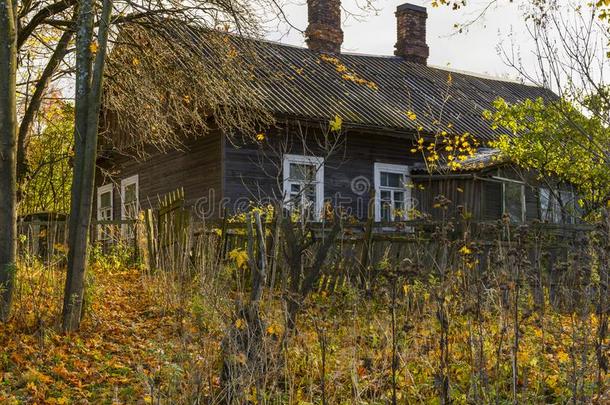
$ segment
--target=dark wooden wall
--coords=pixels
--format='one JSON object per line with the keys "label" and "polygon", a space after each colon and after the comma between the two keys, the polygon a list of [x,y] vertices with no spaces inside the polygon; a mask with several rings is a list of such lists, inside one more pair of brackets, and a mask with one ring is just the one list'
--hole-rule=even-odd
{"label": "dark wooden wall", "polygon": [[[221,156],[222,140],[220,134],[216,132],[205,136],[187,140],[181,150],[172,150],[165,153],[151,151],[150,156],[142,160],[137,160],[131,157],[114,154],[110,159],[101,159],[98,163],[99,168],[97,174],[94,202],[97,207],[97,187],[110,182],[114,183],[114,219],[120,219],[121,215],[120,200],[121,180],[136,174],[139,176],[139,193],[140,205],[142,209],[156,207],[160,197],[180,187],[184,188],[186,202],[194,210],[197,215],[204,212],[210,212],[214,215],[213,207],[217,206],[222,195],[221,166]],[[93,211],[95,218],[97,210]]]}
{"label": "dark wooden wall", "polygon": [[[428,214],[434,219],[440,219],[444,216],[449,217],[454,217],[459,214],[458,209],[462,208],[471,214],[473,219],[480,220],[496,220],[502,217],[503,199],[502,183],[491,178],[495,176],[525,182],[525,199],[526,221],[541,219],[538,188],[542,186],[549,187],[538,179],[536,173],[517,169],[510,164],[506,164],[476,172],[473,177],[468,179],[460,178],[461,173],[450,173],[444,178],[441,174],[437,178],[427,179],[419,179],[415,181],[418,199],[420,203],[420,210],[424,213]],[[444,196],[452,202],[445,208],[436,207],[435,198],[440,195]],[[561,189],[566,187],[557,186]]]}
{"label": "dark wooden wall", "polygon": [[[155,152],[148,158],[140,161],[124,156],[115,155],[109,160],[100,160],[96,186],[114,182],[114,219],[120,219],[120,181],[135,174],[139,174],[139,192],[141,208],[156,207],[159,197],[183,186],[187,202],[199,219],[216,219],[226,212],[232,214],[246,210],[252,203],[256,205],[281,198],[283,185],[282,170],[282,157],[283,153],[326,157],[324,182],[325,198],[335,206],[341,206],[358,219],[366,219],[371,192],[374,188],[374,166],[375,162],[406,165],[411,168],[422,166],[422,156],[411,152],[413,140],[385,135],[352,131],[340,136],[331,155],[320,143],[323,138],[321,128],[293,126],[266,132],[264,141],[244,140],[240,138],[228,138],[217,132],[206,136],[188,140],[181,151]],[[460,209],[469,212],[476,220],[494,220],[502,217],[502,187],[499,182],[483,180],[494,175],[526,181],[531,185],[526,186],[526,220],[540,218],[536,176],[519,172],[508,166],[495,168],[475,173],[477,178],[455,178],[415,179],[411,193],[413,208],[436,219],[446,216],[457,216]],[[435,206],[435,196],[444,195],[451,203],[446,210]],[[352,186],[355,180],[366,187],[354,190]]]}
{"label": "dark wooden wall", "polygon": [[[288,130],[278,130],[268,135],[264,143],[250,142],[237,146],[225,141],[224,153],[225,171],[223,190],[229,212],[234,212],[248,204],[248,200],[259,202],[267,196],[281,197],[283,180],[281,170],[282,160],[280,151],[291,154],[305,154],[320,157],[326,156],[325,148],[319,146],[320,130],[312,127]],[[413,140],[376,134],[349,132],[340,137],[340,144],[328,158],[324,168],[324,183],[325,199],[350,210],[351,214],[358,218],[366,217],[370,188],[374,188],[374,162],[406,165],[411,167],[417,163],[421,163],[421,156],[409,152],[413,144]],[[352,181],[357,178],[371,186],[362,195],[352,191]]]}

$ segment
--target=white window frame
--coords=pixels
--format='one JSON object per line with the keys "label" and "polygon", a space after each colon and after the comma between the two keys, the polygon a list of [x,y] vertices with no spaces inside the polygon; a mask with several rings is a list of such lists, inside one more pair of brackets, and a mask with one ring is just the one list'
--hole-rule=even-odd
{"label": "white window frame", "polygon": [[[97,196],[96,217],[98,221],[107,220],[113,221],[114,217],[114,188],[112,183],[101,186],[97,188]],[[110,193],[110,219],[105,219],[101,217],[101,200],[103,195],[109,193]],[[110,227],[107,225],[102,225],[96,224],[97,232],[97,239],[101,241],[109,239],[111,235],[109,231]]]}
{"label": "white window frame", "polygon": [[527,218],[526,207],[526,186],[525,182],[513,179],[497,176],[491,177],[502,182],[502,215],[506,214],[506,198],[505,200],[506,192],[506,183],[512,183],[517,184],[521,186],[521,219],[520,223],[525,223]]}
{"label": "white window frame", "polygon": [[125,191],[128,186],[135,184],[136,188],[136,203],[137,211],[139,211],[139,177],[137,174],[121,180],[121,219],[126,221],[125,196]]}
{"label": "white window frame", "polygon": [[314,219],[321,220],[324,206],[324,159],[315,156],[311,156],[290,154],[285,154],[283,158],[283,190],[285,203],[290,201],[290,185],[294,182],[290,180],[290,164],[303,164],[315,166],[316,170],[315,181],[315,187],[316,199],[315,204]]}
{"label": "white window frame", "polygon": [[105,193],[110,193],[110,220],[113,220],[114,216],[114,200],[113,202],[114,195],[113,184],[110,183],[102,186],[98,187],[97,192],[97,213],[96,217],[98,221],[104,219],[101,216],[101,201],[102,195],[107,194]]}
{"label": "white window frame", "polygon": [[[405,212],[402,217],[403,221],[408,219],[408,211],[411,207],[410,200],[411,202],[410,171],[409,166],[405,165],[382,163],[376,162],[374,166],[375,203],[375,222],[381,222],[381,192],[384,188],[381,185],[381,173],[385,172],[397,174],[401,174],[405,176],[404,189],[405,197]],[[393,214],[394,207],[392,203],[392,218],[396,218]],[[396,190],[394,187],[392,190]]]}

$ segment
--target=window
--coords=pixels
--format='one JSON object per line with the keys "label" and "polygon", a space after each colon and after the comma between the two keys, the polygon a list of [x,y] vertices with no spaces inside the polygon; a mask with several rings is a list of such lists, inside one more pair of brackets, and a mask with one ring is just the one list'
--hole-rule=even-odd
{"label": "window", "polygon": [[503,213],[508,215],[511,222],[525,222],[525,186],[522,182],[508,180],[503,182]]}
{"label": "window", "polygon": [[139,210],[138,181],[138,174],[121,181],[121,219],[137,219]]}
{"label": "window", "polygon": [[[96,216],[98,221],[113,221],[113,184],[108,184],[97,188],[97,214]],[[97,225],[97,235],[98,240],[108,240],[111,236],[111,229],[110,225]]]}
{"label": "window", "polygon": [[[124,220],[137,219],[139,214],[139,202],[138,175],[134,175],[121,181],[121,219]],[[122,228],[123,236],[127,238],[134,238],[134,231],[135,227],[123,223]]]}
{"label": "window", "polygon": [[97,220],[104,221],[111,221],[113,218],[113,189],[112,184],[108,184],[98,188],[97,193]]}
{"label": "window", "polygon": [[554,192],[547,188],[539,188],[539,202],[540,208],[541,220],[552,223],[561,223],[561,209],[555,196]]}
{"label": "window", "polygon": [[317,157],[296,155],[290,155],[286,154],[284,158],[283,166],[284,194],[288,207],[292,210],[298,210],[303,217],[312,220],[320,220],[322,215],[323,208],[324,188],[324,168],[323,159]]}
{"label": "window", "polygon": [[408,186],[408,177],[409,171],[408,166],[379,163],[375,163],[374,168],[375,194],[375,220],[389,222],[407,219],[407,210],[409,209],[410,189]]}
{"label": "window", "polygon": [[574,192],[567,190],[558,191],[543,187],[539,189],[539,200],[541,220],[553,223],[574,223],[575,197]]}

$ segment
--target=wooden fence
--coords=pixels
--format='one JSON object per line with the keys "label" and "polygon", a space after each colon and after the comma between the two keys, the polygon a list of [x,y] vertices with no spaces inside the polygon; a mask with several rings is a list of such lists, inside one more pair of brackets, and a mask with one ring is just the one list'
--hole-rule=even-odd
{"label": "wooden fence", "polygon": [[[131,249],[134,258],[145,263],[152,269],[201,268],[231,260],[231,252],[259,250],[250,246],[247,223],[227,220],[206,223],[194,222],[184,204],[184,194],[178,190],[162,198],[159,210],[145,210],[141,220],[96,221],[92,223],[90,238],[92,244],[107,252],[118,246]],[[417,258],[424,266],[433,264],[437,257],[439,232],[443,223],[419,220],[394,223],[358,222],[344,223],[331,260],[332,264],[325,266],[320,285],[336,286],[344,283],[346,278],[371,278],[377,265],[384,262],[399,263]],[[462,245],[460,241],[467,235],[470,245],[476,246],[479,267],[484,268],[493,260],[494,249],[503,244],[509,244],[515,236],[526,231],[529,236],[525,242],[544,252],[546,273],[561,277],[558,264],[584,238],[595,228],[587,225],[562,225],[538,223],[506,226],[497,221],[468,223],[458,221],[450,227],[446,236],[452,241],[453,256]],[[20,221],[20,254],[39,258],[45,262],[65,257],[68,233],[66,221]],[[272,284],[286,265],[283,253],[284,242],[276,219],[263,217],[263,231],[266,236],[265,250]],[[306,257],[313,257],[317,248],[330,230],[332,223],[309,223],[305,226],[311,245],[302,253]],[[301,223],[294,227],[304,227]],[[540,253],[529,253],[534,256]]]}
{"label": "wooden fence", "polygon": [[[64,255],[67,250],[68,240],[68,222],[64,220],[51,221],[31,220],[20,220],[17,225],[19,238],[18,249],[19,254],[23,257],[37,258],[45,262],[49,262]],[[112,221],[93,221],[91,225],[90,241],[104,251],[109,251],[112,247],[120,246],[133,249],[134,254],[138,256],[139,246],[137,237],[140,233],[141,223],[137,220],[116,220]]]}

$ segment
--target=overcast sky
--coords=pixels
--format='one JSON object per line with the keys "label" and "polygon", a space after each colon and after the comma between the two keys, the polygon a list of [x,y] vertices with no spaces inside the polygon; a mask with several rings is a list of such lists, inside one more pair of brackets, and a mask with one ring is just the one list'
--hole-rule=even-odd
{"label": "overcast sky", "polygon": [[[492,7],[481,20],[470,28],[469,32],[458,34],[453,28],[454,23],[470,21],[478,14],[486,2],[481,0],[468,1],[469,6],[462,10],[454,11],[447,7],[432,8],[429,0],[411,0],[410,3],[428,7],[427,39],[430,50],[429,64],[458,70],[462,70],[500,77],[517,78],[515,71],[504,64],[497,51],[498,46],[502,43],[505,49],[511,48],[511,36],[519,45],[525,66],[534,62],[528,51],[529,38],[525,30],[522,14],[517,5],[511,5],[506,1],[501,1],[502,7]],[[394,13],[397,6],[406,1],[376,0],[375,5],[379,13],[369,12],[361,22],[353,18],[344,19],[343,25],[344,35],[343,52],[352,52],[379,55],[392,55],[396,38],[396,26]],[[299,0],[303,3],[287,6],[287,13],[291,22],[303,31],[307,25],[307,8],[305,0]],[[304,46],[303,34],[294,30],[285,35],[285,30],[280,28],[279,32],[273,31],[268,34],[269,39],[291,44]],[[355,0],[344,0],[343,5],[349,10],[358,11]]]}

